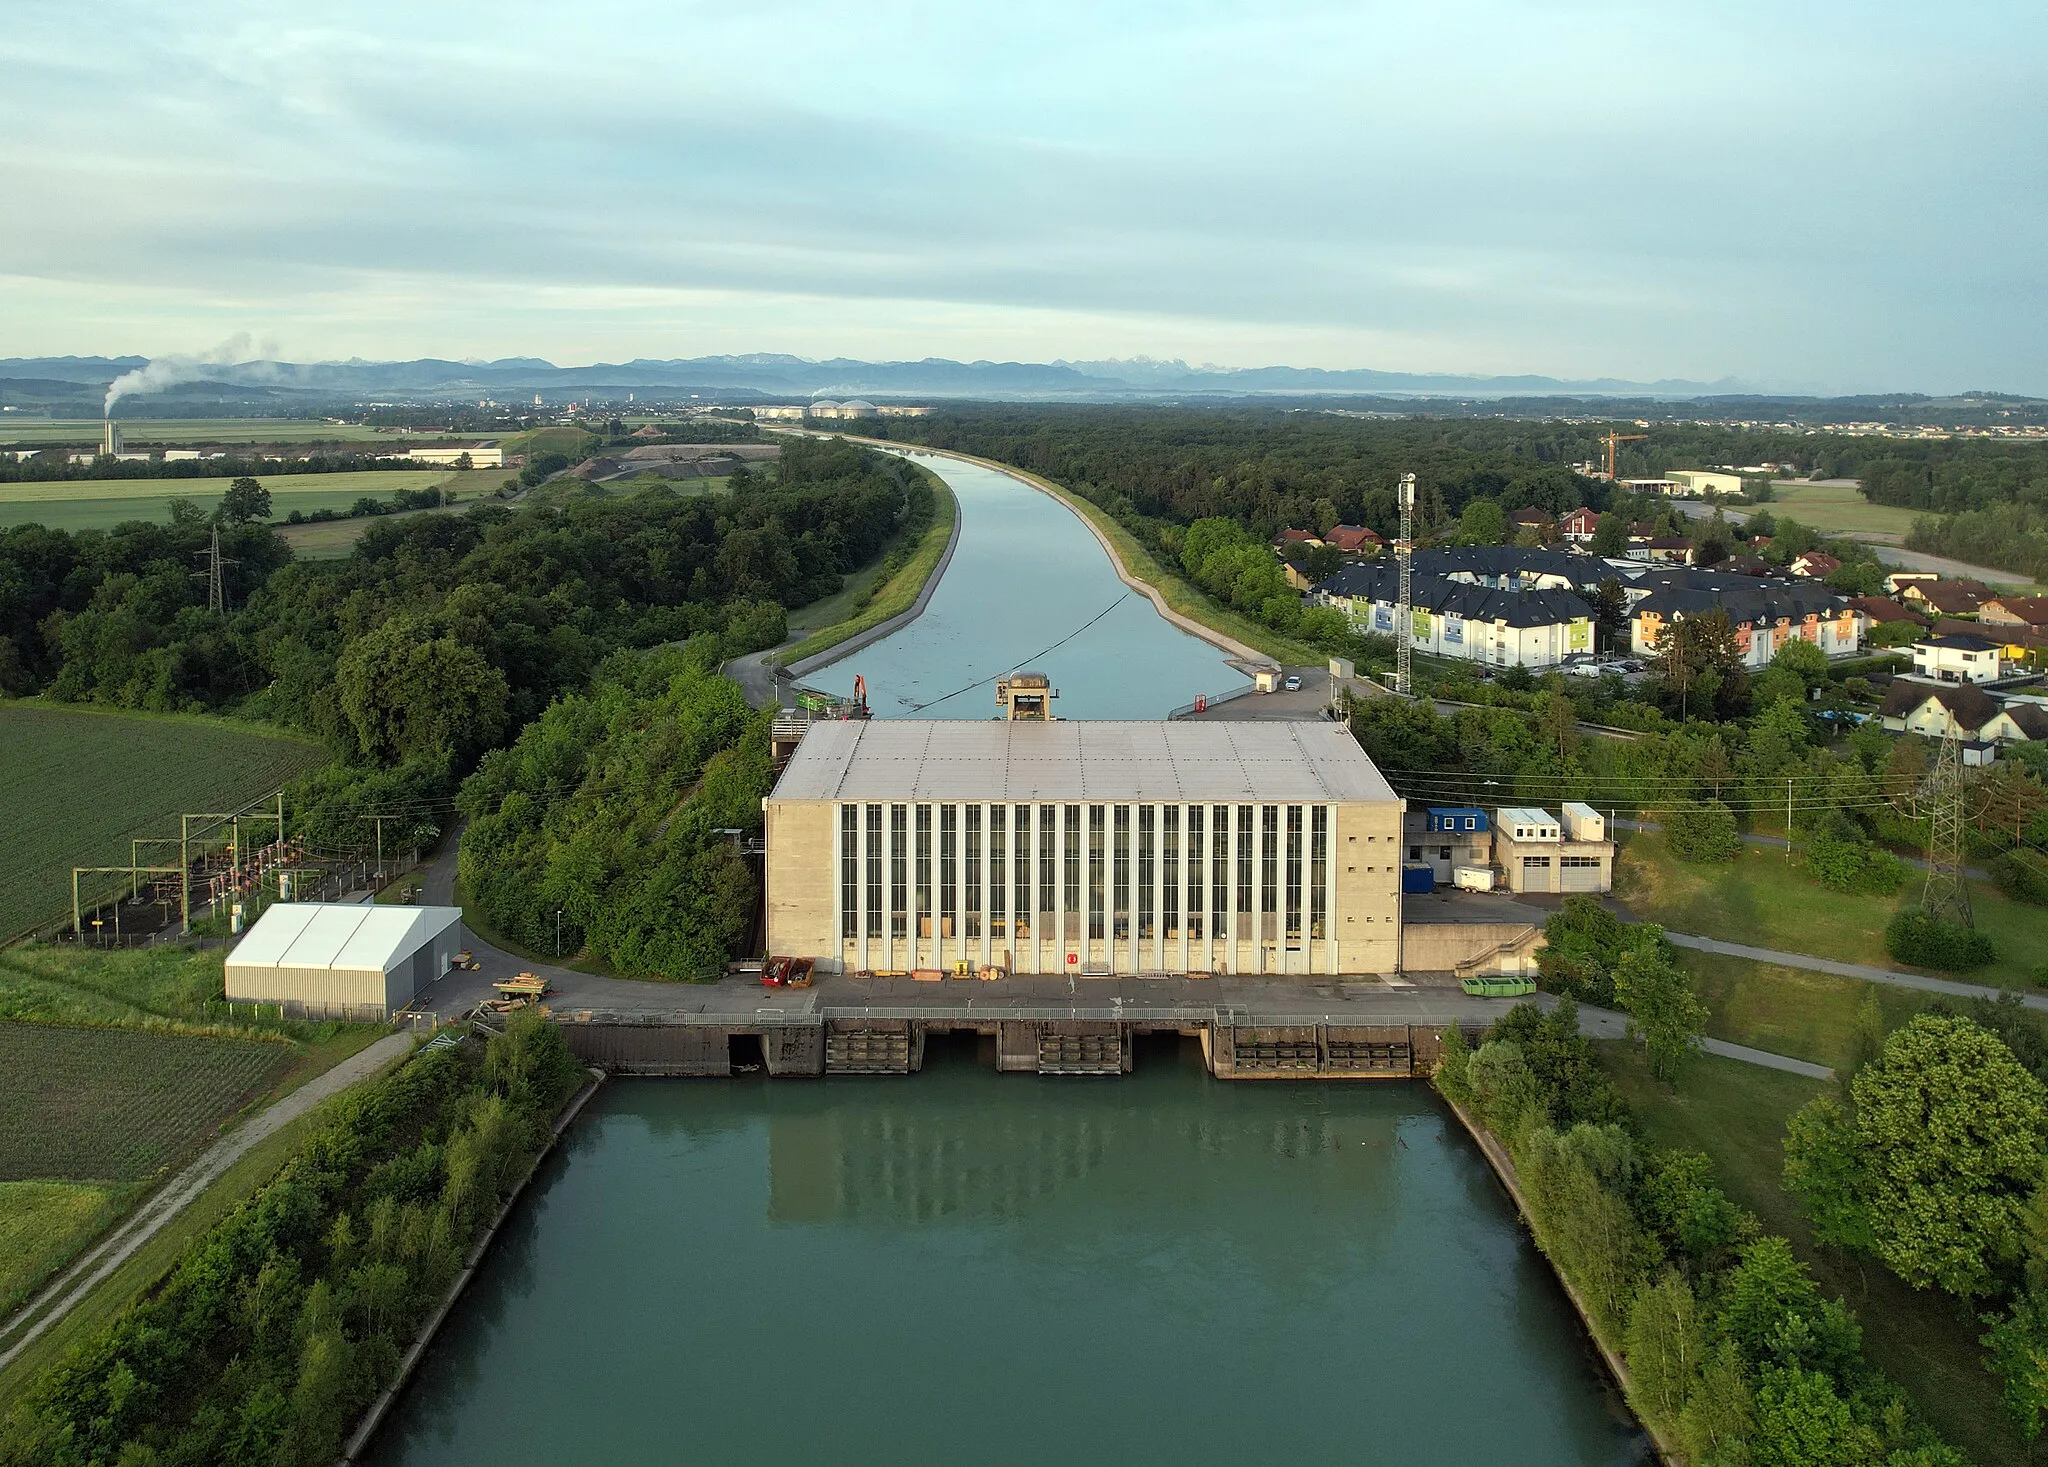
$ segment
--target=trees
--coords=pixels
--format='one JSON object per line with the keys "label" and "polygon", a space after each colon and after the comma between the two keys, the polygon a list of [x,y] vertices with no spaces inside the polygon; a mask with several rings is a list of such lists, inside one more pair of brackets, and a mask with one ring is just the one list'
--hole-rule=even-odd
{"label": "trees", "polygon": [[1466,505],[1460,517],[1459,540],[1464,543],[1475,545],[1500,545],[1508,539],[1508,519],[1499,501],[1491,498],[1475,498]]}
{"label": "trees", "polygon": [[347,645],[334,668],[338,699],[363,755],[390,762],[437,754],[465,761],[497,741],[505,725],[509,687],[504,674],[494,667],[475,648],[446,635],[437,635],[422,618],[398,615]]}
{"label": "trees", "polygon": [[1598,583],[1591,598],[1598,648],[1604,651],[1627,651],[1631,644],[1626,596],[1616,578],[1610,577]]}
{"label": "trees", "polygon": [[1629,1016],[1629,1036],[1645,1041],[1653,1074],[1669,1083],[1675,1082],[1686,1060],[1698,1052],[1708,1013],[1693,990],[1689,976],[1657,948],[1639,947],[1622,955],[1614,970],[1615,999]]}
{"label": "trees", "polygon": [[1690,717],[1696,703],[1702,712],[1714,710],[1725,716],[1740,707],[1748,698],[1748,679],[1742,668],[1742,652],[1728,614],[1718,606],[1711,611],[1666,623],[1659,635],[1651,666],[1667,699],[1678,702],[1681,717]]}
{"label": "trees", "polygon": [[1898,961],[1914,966],[1954,972],[1965,971],[1985,965],[1997,955],[1988,936],[1955,922],[1945,921],[1911,906],[1896,913],[1886,926],[1885,941],[1887,952]]}
{"label": "trees", "polygon": [[1733,813],[1728,806],[1717,800],[1686,802],[1669,813],[1664,822],[1673,854],[1682,860],[1699,863],[1733,860],[1740,850],[1741,844]]}
{"label": "trees", "polygon": [[2023,843],[2025,829],[2048,805],[2048,792],[2037,775],[2020,764],[2001,759],[1971,784],[1969,791],[1973,819],[1981,825],[2001,832],[2010,829],[2015,847]]}
{"label": "trees", "polygon": [[1628,549],[1629,523],[1622,514],[1610,511],[1600,515],[1589,547],[1592,555],[1605,559],[1619,559],[1625,557]]}
{"label": "trees", "polygon": [[1848,1109],[1832,1096],[1818,1097],[1799,1113],[1787,1136],[1785,1177],[1829,1240],[1845,1246],[1867,1246],[1891,1270],[1914,1287],[1935,1286],[1969,1300],[1992,1291],[1998,1271],[2020,1259],[2027,1238],[2027,1207],[2041,1179],[2044,1142],[2048,1144],[2048,1088],[2021,1066],[1998,1037],[1967,1019],[1923,1013],[1887,1038],[1878,1060],[1864,1067],[1850,1083]]}
{"label": "trees", "polygon": [[271,518],[272,504],[269,491],[254,477],[242,476],[233,479],[214,512],[215,521],[224,525],[235,525]]}

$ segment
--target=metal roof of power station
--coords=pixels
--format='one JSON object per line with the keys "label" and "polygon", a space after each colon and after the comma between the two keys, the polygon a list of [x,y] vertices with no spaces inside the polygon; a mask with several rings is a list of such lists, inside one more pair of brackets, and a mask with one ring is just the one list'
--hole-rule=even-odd
{"label": "metal roof of power station", "polygon": [[1215,722],[845,720],[816,722],[805,734],[770,797],[779,800],[1062,800],[1331,802],[1393,800],[1398,796],[1343,724],[1323,721]]}
{"label": "metal roof of power station", "polygon": [[268,908],[227,957],[228,964],[255,967],[385,970],[417,949],[432,936],[463,917],[460,908],[450,907],[280,902]]}

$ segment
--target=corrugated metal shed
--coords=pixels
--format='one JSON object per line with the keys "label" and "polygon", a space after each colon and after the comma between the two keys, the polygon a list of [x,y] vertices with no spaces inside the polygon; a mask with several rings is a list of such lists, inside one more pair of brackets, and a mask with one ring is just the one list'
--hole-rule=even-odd
{"label": "corrugated metal shed", "polygon": [[226,995],[231,1000],[276,1003],[301,1013],[354,1018],[381,1017],[404,1005],[443,972],[464,941],[460,908],[280,902],[267,910],[227,958],[225,966]]}

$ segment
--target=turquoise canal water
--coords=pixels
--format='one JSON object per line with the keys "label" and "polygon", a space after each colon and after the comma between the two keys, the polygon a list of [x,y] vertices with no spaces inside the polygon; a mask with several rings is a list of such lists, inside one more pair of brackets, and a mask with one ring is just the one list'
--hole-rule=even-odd
{"label": "turquoise canal water", "polygon": [[1047,671],[1059,693],[1054,713],[1070,719],[1156,719],[1202,695],[1243,687],[1247,679],[1225,665],[1224,652],[1166,622],[1145,597],[1125,587],[1088,527],[1060,502],[1006,475],[975,465],[938,457],[919,459],[949,483],[960,505],[960,538],[951,563],[921,617],[895,633],[803,679],[809,685],[846,696],[857,674],[864,677],[875,716],[980,719],[995,717],[993,677],[1022,668]]}
{"label": "turquoise canal water", "polygon": [[549,1160],[449,1321],[371,1456],[384,1467],[695,1463],[1176,1467],[1290,1462],[1600,1467],[1649,1462],[1642,1439],[1608,1397],[1565,1301],[1470,1142],[1423,1086],[1213,1082],[1188,1046],[1141,1050],[1133,1076],[1096,1080],[992,1074],[967,1047],[935,1046],[919,1076],[613,1082],[596,1098]]}

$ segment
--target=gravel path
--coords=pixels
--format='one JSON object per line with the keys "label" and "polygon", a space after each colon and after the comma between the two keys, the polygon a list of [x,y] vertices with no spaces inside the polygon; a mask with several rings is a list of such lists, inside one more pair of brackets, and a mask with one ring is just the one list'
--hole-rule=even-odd
{"label": "gravel path", "polygon": [[186,1207],[257,1144],[329,1098],[373,1076],[411,1050],[412,1036],[400,1033],[386,1036],[307,1082],[217,1141],[22,1309],[0,1338],[12,1338],[0,1356],[1,1370],[115,1272]]}

